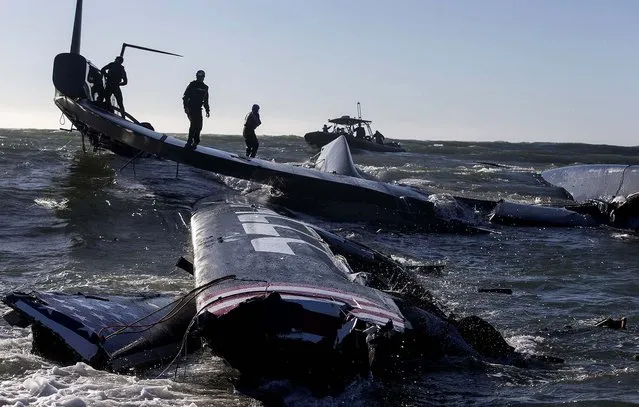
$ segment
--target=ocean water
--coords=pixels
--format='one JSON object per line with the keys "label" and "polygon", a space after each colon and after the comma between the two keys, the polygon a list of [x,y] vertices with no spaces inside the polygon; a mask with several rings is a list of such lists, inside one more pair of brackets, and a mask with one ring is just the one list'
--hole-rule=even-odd
{"label": "ocean water", "polygon": [[[318,400],[302,389],[287,389],[282,402],[287,405],[320,406],[439,406],[551,405],[600,406],[639,405],[639,236],[609,228],[552,228],[491,226],[493,233],[479,236],[403,233],[387,228],[372,228],[356,222],[340,223],[306,216],[308,220],[369,245],[404,262],[444,265],[439,272],[419,276],[421,283],[433,293],[443,310],[458,315],[476,314],[493,324],[518,351],[563,357],[564,364],[523,368],[483,363],[456,363],[444,360],[435,364],[417,364],[397,378],[382,382],[372,378],[355,382],[339,395]],[[240,193],[264,190],[262,186],[156,159],[129,160],[109,153],[83,153],[79,136],[56,130],[0,130],[0,292],[44,290],[92,293],[184,292],[192,288],[191,276],[173,266],[180,256],[191,256],[189,223],[190,207],[197,199],[233,189]],[[0,406],[258,406],[262,403],[233,389],[234,372],[219,359],[203,352],[190,356],[165,373],[159,368],[136,376],[97,371],[86,365],[58,366],[31,353],[31,329],[14,328],[0,319]],[[560,203],[566,200],[560,190],[544,185],[537,175],[544,169],[578,163],[639,164],[639,148],[547,143],[484,143],[433,141],[403,141],[408,153],[393,154],[361,153],[353,155],[359,169],[382,180],[413,185],[433,192],[494,200],[503,199],[533,203]],[[301,164],[317,152],[297,136],[260,137],[259,158]],[[240,153],[244,148],[241,136],[204,136],[201,144]],[[627,316],[628,329],[616,330],[594,327],[603,318]],[[478,287],[512,288],[513,295],[478,293]]]}

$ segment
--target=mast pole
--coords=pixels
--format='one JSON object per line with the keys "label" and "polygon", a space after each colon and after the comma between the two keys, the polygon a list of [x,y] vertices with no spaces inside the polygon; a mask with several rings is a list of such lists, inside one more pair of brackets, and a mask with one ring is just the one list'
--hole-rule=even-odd
{"label": "mast pole", "polygon": [[76,54],[80,54],[81,34],[82,10],[83,0],[77,0],[76,5],[74,24],[73,29],[72,40],[70,49],[70,53]]}

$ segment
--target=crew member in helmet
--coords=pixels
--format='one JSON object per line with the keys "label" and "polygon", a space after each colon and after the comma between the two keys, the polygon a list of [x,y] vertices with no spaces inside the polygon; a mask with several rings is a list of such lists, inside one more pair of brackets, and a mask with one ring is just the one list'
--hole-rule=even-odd
{"label": "crew member in helmet", "polygon": [[104,97],[106,102],[110,106],[111,95],[115,96],[117,102],[120,110],[121,116],[125,119],[125,110],[123,105],[122,94],[120,86],[125,86],[128,82],[127,76],[123,64],[123,56],[117,56],[114,61],[108,64],[101,69],[101,72],[105,78]]}
{"label": "crew member in helmet", "polygon": [[243,135],[247,147],[246,150],[246,157],[255,157],[256,153],[258,149],[259,145],[256,135],[255,130],[261,123],[259,112],[260,107],[256,104],[254,104],[250,113],[246,117],[243,131]]}
{"label": "crew member in helmet", "polygon": [[194,148],[200,143],[200,133],[202,129],[203,122],[202,111],[202,106],[206,110],[206,118],[210,117],[209,96],[208,87],[204,82],[205,74],[204,70],[198,70],[196,74],[196,80],[190,82],[185,91],[183,97],[183,104],[185,112],[190,122],[188,140],[185,147],[190,147]]}

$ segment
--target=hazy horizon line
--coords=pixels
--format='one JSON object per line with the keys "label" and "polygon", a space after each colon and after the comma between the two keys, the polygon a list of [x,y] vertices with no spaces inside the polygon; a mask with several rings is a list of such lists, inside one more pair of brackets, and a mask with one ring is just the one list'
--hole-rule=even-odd
{"label": "hazy horizon line", "polygon": [[[393,138],[393,140],[399,140],[407,142],[411,142],[422,143],[420,142],[436,143],[457,142],[483,144],[497,143],[518,144],[577,144],[595,146],[607,146],[627,148],[638,148],[639,145],[630,146],[628,145],[623,145],[599,143],[574,142],[534,141],[518,141],[496,140],[475,140],[443,139],[432,139],[427,140],[417,139],[407,139]],[[0,131],[5,130],[41,130],[63,132],[70,132],[66,129],[56,128],[22,127],[0,127]],[[305,137],[295,134],[262,134],[257,137],[290,137],[290,136],[302,138]],[[201,136],[220,136],[243,137],[241,134],[207,133],[202,133]],[[161,134],[167,134],[187,137],[189,133],[163,132]],[[77,128],[71,131],[77,131]]]}

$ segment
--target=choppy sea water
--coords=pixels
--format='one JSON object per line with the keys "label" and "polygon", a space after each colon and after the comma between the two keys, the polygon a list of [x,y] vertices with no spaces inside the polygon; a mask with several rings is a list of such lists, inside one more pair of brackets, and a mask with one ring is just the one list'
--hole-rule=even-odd
{"label": "choppy sea water", "polygon": [[[302,390],[292,389],[284,399],[284,404],[313,406],[440,405],[452,406],[539,405],[617,406],[639,404],[639,269],[637,253],[639,237],[611,228],[547,228],[491,226],[495,233],[477,236],[401,233],[354,223],[340,223],[307,217],[311,221],[385,252],[404,262],[434,262],[444,266],[439,273],[420,276],[420,281],[431,290],[444,310],[459,315],[476,314],[493,324],[518,351],[552,355],[565,359],[564,365],[526,368],[478,363],[465,364],[441,362],[416,367],[391,382],[381,383],[373,379],[356,381],[341,395],[317,400]],[[185,292],[193,287],[191,276],[173,266],[180,255],[190,256],[189,208],[197,199],[233,188],[241,194],[261,186],[155,159],[130,161],[109,153],[83,153],[78,135],[57,131],[0,129],[0,292],[44,290],[93,293]],[[58,366],[30,353],[31,330],[12,327],[0,319],[0,405],[65,406],[247,406],[261,403],[233,389],[234,372],[218,359],[206,353],[192,355],[167,373],[159,369],[136,376],[118,375],[94,370],[86,365]],[[577,163],[639,164],[639,148],[545,143],[491,143],[403,141],[408,153],[391,154],[363,153],[353,155],[357,168],[384,181],[405,183],[436,192],[495,200],[503,198],[521,202],[560,203],[566,198],[558,190],[545,186],[536,175],[544,169]],[[317,152],[298,136],[261,137],[258,157],[300,164]],[[204,136],[201,144],[229,151],[243,152],[243,139],[238,136]],[[604,317],[628,318],[628,329],[616,331],[593,326]],[[513,295],[477,293],[479,287],[511,287]],[[0,304],[0,313],[9,310]]]}

